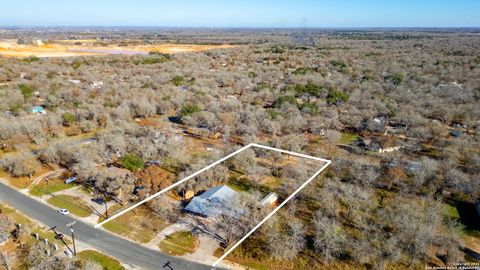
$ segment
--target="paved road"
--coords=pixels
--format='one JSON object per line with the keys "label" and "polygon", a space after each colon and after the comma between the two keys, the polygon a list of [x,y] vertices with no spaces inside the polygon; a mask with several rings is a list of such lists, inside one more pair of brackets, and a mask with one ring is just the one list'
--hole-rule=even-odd
{"label": "paved road", "polygon": [[[101,230],[100,230],[78,220],[75,226],[75,238],[92,246],[99,250],[128,264],[147,269],[188,270],[197,270],[210,269],[210,266],[205,265],[170,256],[134,243]],[[72,217],[60,215],[54,209],[27,196],[0,182],[0,200],[28,216],[50,227],[57,226],[57,231],[70,236],[70,231],[65,225],[74,220]],[[171,267],[162,267],[169,262]]]}

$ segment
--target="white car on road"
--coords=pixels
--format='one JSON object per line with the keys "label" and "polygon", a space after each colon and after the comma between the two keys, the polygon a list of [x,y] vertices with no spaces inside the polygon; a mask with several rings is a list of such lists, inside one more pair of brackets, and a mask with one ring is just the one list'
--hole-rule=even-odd
{"label": "white car on road", "polygon": [[68,215],[69,214],[69,210],[67,209],[59,209],[58,212],[59,213],[63,215]]}

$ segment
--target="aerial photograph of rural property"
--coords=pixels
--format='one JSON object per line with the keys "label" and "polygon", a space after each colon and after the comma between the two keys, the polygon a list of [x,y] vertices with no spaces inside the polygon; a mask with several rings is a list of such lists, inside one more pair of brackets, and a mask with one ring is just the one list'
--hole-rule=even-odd
{"label": "aerial photograph of rural property", "polygon": [[331,270],[480,269],[480,0],[337,0],[175,0],[106,0],[100,1],[21,0],[0,2],[0,270]]}

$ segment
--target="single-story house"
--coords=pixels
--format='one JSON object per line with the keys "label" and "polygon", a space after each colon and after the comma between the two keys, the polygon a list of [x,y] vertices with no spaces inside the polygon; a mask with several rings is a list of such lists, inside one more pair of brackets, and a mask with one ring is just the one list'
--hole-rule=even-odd
{"label": "single-story house", "polygon": [[45,109],[41,106],[34,106],[30,108],[30,112],[34,114],[38,114],[43,115],[47,113]]}
{"label": "single-story house", "polygon": [[271,192],[264,198],[260,201],[260,205],[263,206],[272,206],[276,204],[278,200],[278,195],[276,193],[272,192]]}
{"label": "single-story house", "polygon": [[185,211],[199,215],[205,217],[217,217],[221,214],[233,215],[237,215],[237,213],[230,213],[233,211],[227,207],[230,201],[232,201],[240,195],[236,191],[225,185],[211,188],[202,193],[201,195],[193,197],[189,204],[184,208]]}

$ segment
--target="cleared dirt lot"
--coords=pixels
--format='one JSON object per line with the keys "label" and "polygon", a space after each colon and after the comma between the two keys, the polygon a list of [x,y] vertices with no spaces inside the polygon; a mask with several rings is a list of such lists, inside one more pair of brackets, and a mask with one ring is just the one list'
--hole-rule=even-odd
{"label": "cleared dirt lot", "polygon": [[170,53],[193,52],[202,51],[220,48],[230,48],[235,46],[229,45],[202,45],[180,44],[143,45],[119,46],[115,45],[101,46],[94,46],[91,42],[81,43],[81,45],[77,45],[71,40],[62,40],[40,45],[27,45],[17,44],[16,40],[0,40],[0,55],[11,57],[26,57],[30,56],[45,57],[69,57],[74,56],[97,55],[122,54],[126,55],[139,54],[147,54],[152,51],[163,53]]}

